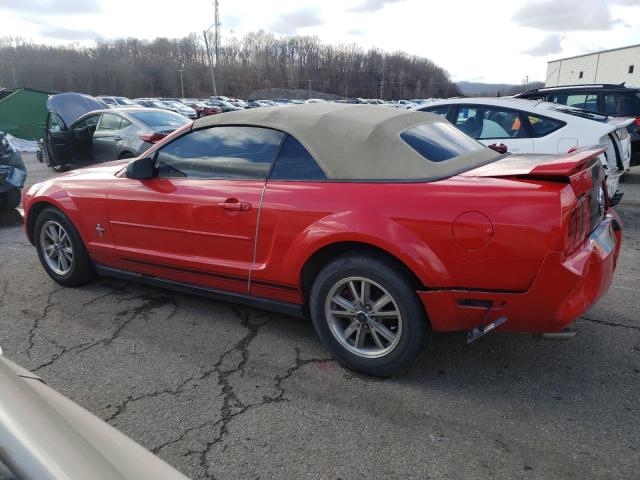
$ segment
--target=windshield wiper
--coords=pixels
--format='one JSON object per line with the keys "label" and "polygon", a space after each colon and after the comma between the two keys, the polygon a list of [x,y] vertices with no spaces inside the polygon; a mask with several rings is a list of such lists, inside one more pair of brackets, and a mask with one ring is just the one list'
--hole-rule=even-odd
{"label": "windshield wiper", "polygon": [[605,114],[584,109],[575,107],[569,108],[554,108],[558,111],[569,114],[586,118],[593,119],[596,117],[600,117],[602,120],[606,120],[608,116]]}

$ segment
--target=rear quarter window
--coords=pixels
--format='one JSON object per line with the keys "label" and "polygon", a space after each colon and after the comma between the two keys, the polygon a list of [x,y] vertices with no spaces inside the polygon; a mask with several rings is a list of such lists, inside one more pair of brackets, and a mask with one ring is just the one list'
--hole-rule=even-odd
{"label": "rear quarter window", "polygon": [[562,121],[555,119],[528,114],[528,119],[530,124],[533,137],[537,138],[546,136],[555,131],[561,128],[567,124]]}
{"label": "rear quarter window", "polygon": [[299,141],[293,137],[289,135],[285,141],[278,156],[270,176],[270,180],[285,180],[314,181],[325,180],[327,177],[311,155]]}
{"label": "rear quarter window", "polygon": [[423,157],[429,161],[436,162],[440,162],[471,153],[486,148],[486,147],[474,139],[468,136],[449,123],[427,123],[412,128],[401,133],[400,137],[404,141]]}

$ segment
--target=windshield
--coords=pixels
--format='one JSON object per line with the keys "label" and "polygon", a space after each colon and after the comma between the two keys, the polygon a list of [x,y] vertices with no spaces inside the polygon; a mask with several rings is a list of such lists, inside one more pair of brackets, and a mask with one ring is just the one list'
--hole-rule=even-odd
{"label": "windshield", "polygon": [[136,104],[127,98],[123,97],[115,97],[115,100],[118,104],[123,105],[134,105]]}
{"label": "windshield", "polygon": [[137,112],[131,112],[130,115],[136,119],[149,126],[156,127],[166,127],[177,128],[189,122],[189,119],[181,115],[167,111],[160,112],[152,111],[141,111]]}

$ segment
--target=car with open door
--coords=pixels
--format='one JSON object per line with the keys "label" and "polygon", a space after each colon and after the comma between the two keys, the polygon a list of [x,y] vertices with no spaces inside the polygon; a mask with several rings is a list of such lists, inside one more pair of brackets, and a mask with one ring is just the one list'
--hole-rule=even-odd
{"label": "car with open door", "polygon": [[190,121],[186,117],[169,111],[138,106],[115,109],[108,109],[99,101],[89,96],[72,93],[50,96],[48,103],[49,112],[46,123],[42,157],[50,167],[57,171],[64,171],[73,166],[81,166],[137,156],[170,133]]}
{"label": "car with open door", "polygon": [[631,141],[627,128],[634,120],[629,118],[615,118],[589,111],[537,100],[531,100],[508,98],[489,98],[481,97],[440,100],[419,106],[415,110],[439,114],[447,119],[463,132],[486,145],[495,147],[501,144],[511,153],[562,154],[583,147],[602,145],[606,147],[600,157],[606,174],[608,191],[612,205],[618,204],[623,194],[618,192],[620,177],[629,169],[631,154]]}
{"label": "car with open door", "polygon": [[411,364],[434,331],[466,331],[470,342],[493,330],[560,334],[608,290],[616,266],[622,237],[620,220],[610,207],[600,160],[603,148],[579,149],[569,154],[549,156],[500,154],[461,132],[439,115],[376,106],[326,103],[253,109],[201,118],[175,131],[137,159],[117,161],[60,175],[32,187],[24,194],[25,230],[48,276],[65,287],[89,283],[97,274],[129,279],[176,290],[256,306],[311,319],[321,340],[336,358],[352,369],[381,376],[394,374]]}

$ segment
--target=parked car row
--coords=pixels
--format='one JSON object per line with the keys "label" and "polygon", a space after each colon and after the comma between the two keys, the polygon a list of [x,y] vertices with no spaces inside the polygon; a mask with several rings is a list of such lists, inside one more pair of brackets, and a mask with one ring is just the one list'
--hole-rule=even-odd
{"label": "parked car row", "polygon": [[[535,154],[564,154],[585,146],[602,145],[606,148],[599,155],[607,180],[607,190],[613,206],[621,200],[618,187],[621,178],[631,165],[631,159],[640,144],[640,91],[617,85],[593,85],[589,86],[557,87],[533,90],[512,98],[490,98],[424,99],[402,100],[391,103],[376,99],[355,98],[334,102],[341,103],[387,105],[402,109],[438,113],[469,136],[500,152]],[[90,103],[73,111],[84,115],[61,121],[54,107],[48,120],[42,156],[53,169],[64,170],[70,165],[80,165],[136,156],[188,120],[217,114],[278,105],[313,104],[332,103],[316,97],[305,101],[284,98],[246,101],[222,96],[213,96],[206,100],[170,98],[139,98],[132,101],[126,97],[102,96],[93,100],[101,102],[100,106]],[[181,117],[161,116],[157,110],[176,113]],[[135,108],[156,109],[155,113],[142,114]],[[113,108],[109,111],[103,111],[108,104]],[[612,115],[601,113],[604,109]]]}
{"label": "parked car row", "polygon": [[56,171],[65,171],[71,166],[79,166],[138,156],[171,132],[190,122],[187,117],[165,109],[137,106],[122,106],[116,109],[105,108],[103,101],[90,96],[74,93],[64,93],[51,96],[48,100],[48,113],[41,153],[38,158]]}

